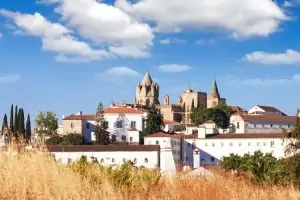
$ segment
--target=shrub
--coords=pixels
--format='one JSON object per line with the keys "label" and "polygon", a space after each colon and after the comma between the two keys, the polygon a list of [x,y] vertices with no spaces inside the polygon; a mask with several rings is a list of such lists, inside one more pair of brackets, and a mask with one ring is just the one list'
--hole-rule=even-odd
{"label": "shrub", "polygon": [[80,134],[70,133],[72,134],[68,134],[64,136],[63,137],[61,144],[64,145],[82,145],[84,143],[84,139],[82,135]]}
{"label": "shrub", "polygon": [[61,143],[62,141],[62,137],[58,135],[54,135],[52,136],[44,142],[48,145],[57,145]]}

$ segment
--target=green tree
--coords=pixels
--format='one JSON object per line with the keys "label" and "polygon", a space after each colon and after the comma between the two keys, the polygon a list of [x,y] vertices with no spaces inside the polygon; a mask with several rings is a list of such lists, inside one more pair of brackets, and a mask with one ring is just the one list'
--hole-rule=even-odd
{"label": "green tree", "polygon": [[300,148],[300,124],[299,109],[297,110],[296,121],[295,126],[293,130],[289,132],[284,129],[283,130],[284,133],[288,141],[288,143],[285,149],[286,156],[287,155],[293,155],[297,153]]}
{"label": "green tree", "polygon": [[31,123],[30,116],[28,113],[26,123],[26,127],[25,138],[28,140],[30,140],[32,132],[31,131]]}
{"label": "green tree", "polygon": [[224,129],[229,127],[230,121],[230,115],[228,109],[227,111],[227,107],[223,106],[224,107],[219,107],[204,109],[200,107],[193,109],[193,110],[190,116],[192,123],[199,125],[209,120],[210,120],[214,121],[217,125],[219,127]]}
{"label": "green tree", "polygon": [[62,140],[60,144],[63,145],[82,145],[84,143],[84,139],[82,135],[80,134],[79,134],[72,133],[68,134],[64,136],[63,136]]}
{"label": "green tree", "polygon": [[60,136],[56,134],[54,135],[53,135],[44,142],[48,145],[58,145],[62,143],[63,138]]}
{"label": "green tree", "polygon": [[192,99],[191,108],[191,110],[192,112],[195,107],[194,99]]}
{"label": "green tree", "polygon": [[110,142],[109,132],[107,131],[108,129],[108,125],[104,118],[104,111],[102,102],[100,102],[97,108],[96,113],[96,124],[95,128],[96,142],[98,144],[104,145],[108,145]]}
{"label": "green tree", "polygon": [[10,113],[10,132],[13,133],[14,131],[14,107],[12,103]]}
{"label": "green tree", "polygon": [[15,111],[14,116],[15,114],[14,121],[14,136],[17,137],[18,135],[18,127],[19,129],[18,120],[18,106],[16,104],[15,108]]}
{"label": "green tree", "polygon": [[8,126],[7,115],[5,114],[3,118],[2,129],[2,134],[3,134],[5,127],[7,130]]}
{"label": "green tree", "polygon": [[163,119],[163,117],[159,109],[153,106],[148,109],[147,114],[146,124],[145,133],[150,134],[151,134],[162,131],[162,127],[164,126]]}
{"label": "green tree", "polygon": [[18,114],[18,134],[24,138],[25,138],[25,125],[24,112],[23,108],[20,108]]}
{"label": "green tree", "polygon": [[47,135],[49,136],[55,134],[57,131],[58,125],[58,121],[55,113],[51,112],[39,112],[35,119],[35,129],[38,134],[43,135]]}

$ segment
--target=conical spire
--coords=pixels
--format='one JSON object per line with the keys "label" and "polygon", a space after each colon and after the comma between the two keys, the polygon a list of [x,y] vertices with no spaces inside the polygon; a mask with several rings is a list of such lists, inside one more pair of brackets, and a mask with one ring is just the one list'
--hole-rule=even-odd
{"label": "conical spire", "polygon": [[212,95],[216,95],[219,99],[220,96],[217,85],[216,80],[214,79],[211,92]]}
{"label": "conical spire", "polygon": [[143,80],[141,84],[143,85],[150,86],[151,86],[153,82],[151,77],[147,69],[147,73],[145,75]]}

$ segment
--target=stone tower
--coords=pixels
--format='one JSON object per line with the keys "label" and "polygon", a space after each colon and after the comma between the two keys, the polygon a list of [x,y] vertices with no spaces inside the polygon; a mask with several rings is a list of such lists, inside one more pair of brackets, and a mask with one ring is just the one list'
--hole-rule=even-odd
{"label": "stone tower", "polygon": [[156,83],[154,83],[148,71],[147,71],[142,82],[137,84],[136,89],[136,93],[135,104],[138,105],[150,106],[152,105],[159,104],[159,85]]}
{"label": "stone tower", "polygon": [[215,79],[213,82],[213,83],[211,91],[208,96],[207,99],[207,108],[212,108],[218,106],[222,101],[221,97],[220,96],[216,81]]}
{"label": "stone tower", "polygon": [[167,106],[170,105],[169,96],[170,95],[166,95],[165,94],[164,99],[163,105]]}

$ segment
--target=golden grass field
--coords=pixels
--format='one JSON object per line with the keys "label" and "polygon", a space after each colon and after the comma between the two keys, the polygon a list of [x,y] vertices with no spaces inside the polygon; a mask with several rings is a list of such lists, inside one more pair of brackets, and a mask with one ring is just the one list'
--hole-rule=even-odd
{"label": "golden grass field", "polygon": [[80,174],[69,167],[60,165],[55,162],[53,158],[46,153],[41,151],[28,153],[21,153],[13,154],[6,151],[0,151],[0,200],[12,199],[29,200],[33,199],[50,200],[85,200],[90,199],[123,200],[121,199],[132,200],[138,199],[145,200],[156,200],[161,199],[166,200],[170,199],[179,200],[191,200],[195,199],[204,200],[213,200],[217,199],[224,200],[233,200],[264,199],[268,200],[279,199],[300,199],[300,193],[292,188],[264,187],[256,186],[242,179],[238,179],[230,175],[223,176],[214,180],[210,180],[203,177],[188,178],[179,176],[173,179],[169,178],[161,178],[158,182],[140,181],[136,182],[130,186],[117,187],[112,181],[111,175],[102,170],[99,170],[99,166],[93,165],[86,169],[84,179]]}

